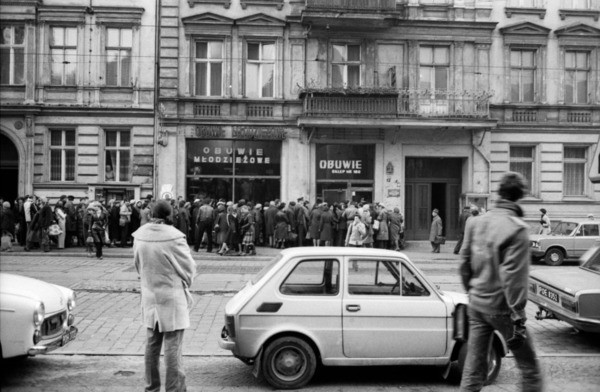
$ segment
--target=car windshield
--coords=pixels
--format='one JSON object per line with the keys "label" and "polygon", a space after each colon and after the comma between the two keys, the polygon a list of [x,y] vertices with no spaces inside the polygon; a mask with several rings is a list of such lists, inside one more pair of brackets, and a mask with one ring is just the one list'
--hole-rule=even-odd
{"label": "car windshield", "polygon": [[280,253],[279,253],[258,273],[250,280],[253,285],[260,281],[279,261],[284,256]]}
{"label": "car windshield", "polygon": [[600,273],[600,247],[593,247],[586,252],[581,258],[582,263],[581,268],[589,270],[595,272]]}
{"label": "car windshield", "polygon": [[570,235],[577,226],[577,223],[571,222],[561,222],[552,232],[552,234],[557,235]]}

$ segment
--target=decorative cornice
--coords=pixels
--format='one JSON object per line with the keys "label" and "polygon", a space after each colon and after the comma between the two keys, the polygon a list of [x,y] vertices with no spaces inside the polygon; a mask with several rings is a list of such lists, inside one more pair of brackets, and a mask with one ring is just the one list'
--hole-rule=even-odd
{"label": "decorative cornice", "polygon": [[86,12],[89,12],[90,8],[82,6],[41,6],[39,9],[39,20],[42,22],[79,23],[79,24],[84,23]]}
{"label": "decorative cornice", "polygon": [[142,16],[145,10],[143,8],[131,7],[93,7],[91,11],[96,15],[96,20],[98,24],[117,24],[140,25]]}
{"label": "decorative cornice", "polygon": [[559,15],[562,21],[569,17],[590,17],[594,19],[594,21],[598,21],[600,17],[600,10],[578,9],[559,9]]}
{"label": "decorative cornice", "polygon": [[565,37],[590,38],[600,38],[600,29],[581,23],[563,27],[555,30],[554,32],[556,36],[560,38]]}
{"label": "decorative cornice", "polygon": [[546,14],[546,9],[544,8],[535,8],[513,7],[505,7],[505,13],[508,18],[511,18],[513,14],[538,15],[539,19],[544,19]]}
{"label": "decorative cornice", "polygon": [[240,0],[240,2],[242,9],[246,9],[249,6],[269,6],[276,7],[278,11],[282,9],[284,4],[284,0]]}
{"label": "decorative cornice", "polygon": [[231,0],[187,0],[190,7],[191,8],[195,8],[193,7],[197,4],[212,4],[223,5],[224,9],[229,9],[231,4]]}

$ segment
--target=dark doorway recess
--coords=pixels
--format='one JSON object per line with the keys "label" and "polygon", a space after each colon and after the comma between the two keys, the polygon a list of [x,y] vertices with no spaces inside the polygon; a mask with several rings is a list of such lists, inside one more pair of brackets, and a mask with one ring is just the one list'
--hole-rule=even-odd
{"label": "dark doorway recess", "polygon": [[19,173],[18,169],[19,165],[19,157],[18,152],[13,142],[8,137],[0,134],[0,178],[2,182],[2,186],[0,188],[0,196],[6,201],[10,201],[11,207],[18,196],[18,189]]}

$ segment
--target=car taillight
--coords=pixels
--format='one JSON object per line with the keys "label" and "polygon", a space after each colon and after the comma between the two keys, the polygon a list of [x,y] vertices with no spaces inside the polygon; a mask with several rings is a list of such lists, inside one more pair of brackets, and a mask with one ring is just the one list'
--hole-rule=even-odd
{"label": "car taillight", "polygon": [[230,315],[226,315],[225,320],[225,327],[227,328],[230,337],[235,338],[236,335],[235,330],[235,321],[234,316]]}
{"label": "car taillight", "polygon": [[562,307],[574,313],[578,313],[578,306],[577,301],[569,299],[570,298],[565,297],[561,297],[561,303]]}

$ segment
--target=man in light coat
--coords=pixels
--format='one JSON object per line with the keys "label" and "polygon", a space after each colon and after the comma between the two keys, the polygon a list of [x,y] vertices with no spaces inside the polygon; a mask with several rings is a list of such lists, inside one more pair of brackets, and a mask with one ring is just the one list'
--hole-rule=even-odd
{"label": "man in light coat", "polygon": [[190,324],[189,312],[193,303],[189,290],[194,278],[196,267],[184,234],[172,226],[172,209],[167,201],[161,200],[154,205],[153,213],[154,221],[142,226],[134,234],[134,261],[141,280],[141,297],[142,321],[147,330],[147,340],[145,354],[145,377],[146,383],[145,392],[159,392],[161,384],[159,366],[161,347],[164,341],[164,352],[166,367],[166,391],[186,391],[185,374],[182,365],[182,346],[184,331]]}

